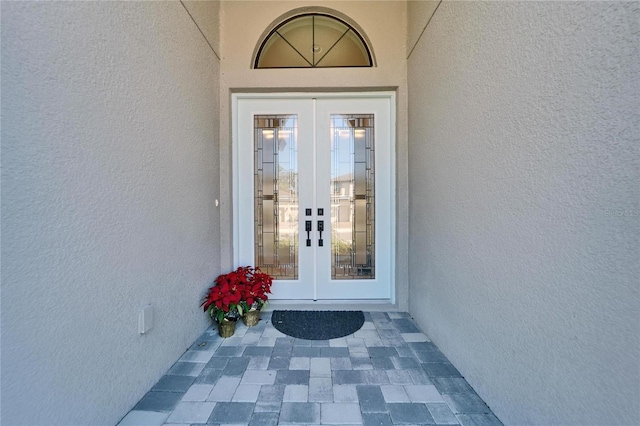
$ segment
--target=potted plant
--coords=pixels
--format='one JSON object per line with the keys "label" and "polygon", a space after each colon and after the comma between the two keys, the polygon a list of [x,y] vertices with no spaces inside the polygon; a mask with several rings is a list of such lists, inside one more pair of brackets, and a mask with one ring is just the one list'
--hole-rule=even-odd
{"label": "potted plant", "polygon": [[249,326],[258,324],[260,309],[266,304],[273,279],[270,275],[263,273],[259,269],[246,266],[238,268],[232,272],[218,276],[215,281],[215,285],[209,289],[201,305],[218,324],[219,332],[222,337],[228,337],[234,334],[235,323],[239,317],[243,317],[245,324]]}
{"label": "potted plant", "polygon": [[267,302],[273,280],[270,275],[262,272],[259,268],[245,267],[240,267],[235,272],[241,276],[244,283],[242,290],[242,297],[240,302],[241,312],[244,323],[248,326],[252,326],[257,324],[259,320],[260,311]]}
{"label": "potted plant", "polygon": [[229,337],[234,334],[236,321],[241,315],[242,309],[240,305],[243,285],[239,280],[235,273],[231,273],[220,275],[215,281],[215,285],[210,287],[201,305],[204,309],[218,324],[219,333],[221,337]]}

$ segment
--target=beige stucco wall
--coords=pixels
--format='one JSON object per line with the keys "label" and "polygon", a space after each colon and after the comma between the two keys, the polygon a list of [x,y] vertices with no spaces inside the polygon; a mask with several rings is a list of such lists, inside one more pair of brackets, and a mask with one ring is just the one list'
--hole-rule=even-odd
{"label": "beige stucco wall", "polygon": [[[231,132],[231,92],[236,91],[347,90],[392,89],[397,91],[397,121],[396,152],[397,163],[396,190],[397,209],[396,246],[396,301],[401,309],[406,309],[407,303],[407,211],[406,130],[407,126],[406,61],[405,56],[406,2],[312,1],[223,1],[221,5],[221,50],[222,54],[221,77],[221,194],[223,207],[221,220],[222,242],[222,266],[228,268],[233,267],[232,205]],[[293,9],[308,6],[319,6],[333,9],[346,15],[359,24],[371,42],[377,62],[377,67],[370,68],[310,69],[251,69],[252,55],[262,33],[278,17]]]}
{"label": "beige stucco wall", "polygon": [[[410,243],[410,312],[505,424],[572,425],[640,425],[640,161],[638,148],[640,129],[640,8],[638,2],[442,2],[408,60],[409,115]],[[408,5],[409,28],[412,38],[421,32],[430,16],[424,4]]]}
{"label": "beige stucco wall", "polygon": [[[219,61],[180,1],[166,2],[2,2],[2,84],[1,90],[2,136],[2,332],[1,419],[3,425],[112,425],[118,422],[210,323],[198,305],[204,291],[219,272],[219,251],[218,168]],[[205,33],[216,33],[217,2],[188,5]],[[153,305],[155,325],[146,336],[138,334],[138,311],[147,304]]]}

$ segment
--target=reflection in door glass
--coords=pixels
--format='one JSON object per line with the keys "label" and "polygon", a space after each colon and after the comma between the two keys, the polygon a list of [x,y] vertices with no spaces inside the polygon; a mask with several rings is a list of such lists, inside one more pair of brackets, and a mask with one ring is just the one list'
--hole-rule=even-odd
{"label": "reflection in door glass", "polygon": [[298,175],[297,152],[297,115],[254,115],[254,196],[255,220],[254,224],[255,242],[255,265],[276,279],[297,279],[298,275],[297,255],[298,241]]}
{"label": "reflection in door glass", "polygon": [[374,116],[370,114],[349,115],[345,114],[333,114],[331,118],[331,235],[332,279],[375,279],[374,196],[375,183],[374,168]]}

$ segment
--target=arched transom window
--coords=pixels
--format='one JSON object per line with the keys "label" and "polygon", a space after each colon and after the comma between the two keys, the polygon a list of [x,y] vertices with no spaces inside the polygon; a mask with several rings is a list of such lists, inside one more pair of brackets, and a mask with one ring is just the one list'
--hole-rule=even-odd
{"label": "arched transom window", "polygon": [[331,67],[373,67],[372,55],[362,35],[351,25],[344,20],[325,13],[303,13],[289,18],[274,27],[262,40],[254,57],[254,68],[308,68]]}

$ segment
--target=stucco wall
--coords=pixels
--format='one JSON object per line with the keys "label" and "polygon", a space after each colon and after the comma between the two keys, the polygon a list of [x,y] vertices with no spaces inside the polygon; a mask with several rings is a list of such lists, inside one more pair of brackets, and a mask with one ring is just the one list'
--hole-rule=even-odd
{"label": "stucco wall", "polygon": [[[410,313],[506,424],[640,425],[640,207],[639,110],[640,4],[616,2],[445,2],[441,4],[408,61],[409,114],[410,240]],[[409,27],[424,27],[429,16],[408,5]]]}
{"label": "stucco wall", "polygon": [[[231,133],[231,92],[239,91],[346,90],[394,89],[397,94],[396,177],[396,302],[401,309],[407,309],[407,181],[407,132],[406,57],[405,53],[406,33],[406,2],[372,1],[368,2],[354,1],[223,1],[221,5],[221,48],[222,54],[221,77],[221,195],[225,208],[221,211],[222,252],[222,266],[228,268],[233,266],[232,204]],[[377,61],[377,67],[369,68],[285,69],[251,69],[252,54],[263,32],[279,16],[294,9],[309,6],[318,6],[333,9],[348,16],[360,26],[369,38]]]}
{"label": "stucco wall", "polygon": [[[219,183],[218,138],[219,90],[219,61],[181,3],[174,2],[2,2],[2,371],[2,425],[110,425],[118,422],[209,324],[198,305],[203,292],[219,272],[219,212],[215,205]],[[148,303],[154,307],[155,326],[146,336],[138,333],[138,311]],[[200,7],[196,19],[215,19],[217,3],[211,2],[209,15]],[[216,22],[200,21],[207,32],[216,28]]]}

